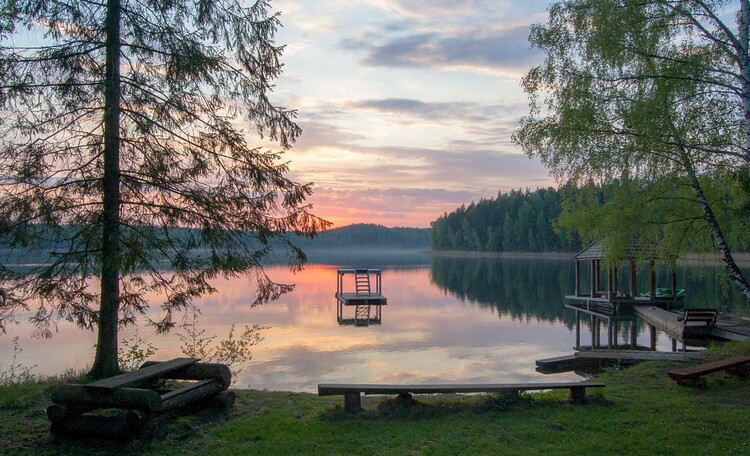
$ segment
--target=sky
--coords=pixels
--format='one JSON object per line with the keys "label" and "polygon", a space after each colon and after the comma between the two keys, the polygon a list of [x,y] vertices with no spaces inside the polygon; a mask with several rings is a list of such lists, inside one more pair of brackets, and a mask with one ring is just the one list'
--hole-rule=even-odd
{"label": "sky", "polygon": [[283,74],[277,81],[271,98],[277,104],[297,110],[302,136],[284,156],[290,166],[290,177],[300,183],[313,183],[312,212],[339,227],[355,223],[375,223],[390,227],[429,227],[431,221],[465,204],[515,189],[554,186],[554,181],[539,160],[530,158],[511,142],[511,135],[528,111],[528,99],[521,87],[521,76],[543,61],[543,55],[528,44],[529,25],[546,21],[549,1],[525,0],[273,0],[270,7],[281,12],[282,27],[276,35],[276,43],[285,45]]}

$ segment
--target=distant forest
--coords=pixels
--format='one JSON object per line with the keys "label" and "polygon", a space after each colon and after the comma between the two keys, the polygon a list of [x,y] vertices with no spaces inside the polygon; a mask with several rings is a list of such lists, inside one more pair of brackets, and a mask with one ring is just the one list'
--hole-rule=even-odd
{"label": "distant forest", "polygon": [[415,248],[426,249],[431,247],[431,228],[413,228],[401,227],[389,228],[374,224],[355,224],[333,229],[321,233],[313,239],[299,238],[294,242],[302,248],[349,248],[354,247],[371,248]]}
{"label": "distant forest", "polygon": [[469,206],[462,206],[450,214],[446,213],[432,223],[432,249],[437,250],[449,250],[495,252],[505,252],[520,251],[529,252],[574,251],[581,249],[581,242],[578,236],[563,229],[556,231],[552,224],[562,212],[561,203],[565,190],[557,190],[551,187],[534,190],[514,190],[508,193],[499,192],[496,198],[483,199],[476,203],[472,202]]}

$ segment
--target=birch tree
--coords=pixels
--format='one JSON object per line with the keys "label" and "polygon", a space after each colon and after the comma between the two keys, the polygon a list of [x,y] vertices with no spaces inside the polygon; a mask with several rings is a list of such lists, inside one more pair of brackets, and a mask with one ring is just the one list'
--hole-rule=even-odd
{"label": "birch tree", "polygon": [[[117,327],[136,321],[149,307],[148,295],[162,296],[160,317],[150,320],[162,332],[175,325],[175,314],[192,306],[193,298],[213,291],[212,278],[254,272],[258,283],[256,303],[268,302],[292,287],[275,283],[263,271],[262,262],[275,248],[286,252],[291,268],[302,267],[305,254],[291,243],[286,233],[313,235],[328,223],[312,215],[305,198],[311,194],[311,185],[291,181],[282,154],[300,134],[293,111],[270,102],[273,83],[280,73],[282,48],[272,41],[281,22],[266,0],[258,0],[246,6],[235,0],[164,1],[158,0],[15,0],[1,3],[0,14],[0,237],[7,256],[0,268],[0,323],[6,324],[21,311],[30,311],[40,334],[50,336],[60,317],[98,332],[96,354],[91,373],[96,378],[117,373]],[[41,265],[20,269],[9,266],[9,257],[20,254],[41,257]]]}
{"label": "birch tree", "polygon": [[[539,156],[559,180],[580,183],[619,180],[633,205],[609,208],[622,223],[606,227],[620,237],[652,235],[674,222],[684,234],[697,233],[696,219],[707,228],[732,280],[750,298],[750,286],[733,258],[717,208],[721,202],[706,191],[704,181],[721,178],[741,189],[750,169],[750,55],[748,51],[748,29],[750,25],[750,3],[746,0],[639,0],[566,0],[551,5],[548,23],[534,26],[529,40],[546,53],[545,63],[531,70],[522,81],[532,109],[513,138],[531,156]],[[668,199],[682,208],[686,197],[692,202],[690,208],[669,218],[652,208],[656,202]],[[746,192],[732,208],[723,204],[721,211],[730,210],[733,217],[748,220]],[[689,243],[683,235],[683,247]]]}

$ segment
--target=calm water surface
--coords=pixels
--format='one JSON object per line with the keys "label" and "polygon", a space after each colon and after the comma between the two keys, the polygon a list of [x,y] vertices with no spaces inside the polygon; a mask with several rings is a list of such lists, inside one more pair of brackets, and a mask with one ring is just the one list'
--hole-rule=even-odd
{"label": "calm water surface", "polygon": [[[535,372],[535,360],[574,353],[574,312],[565,309],[563,296],[570,293],[574,284],[573,260],[431,257],[416,253],[310,252],[311,263],[300,273],[292,274],[283,266],[269,266],[269,275],[276,281],[295,283],[297,290],[268,305],[251,308],[255,287],[246,276],[217,283],[219,293],[200,299],[199,330],[224,338],[232,325],[259,324],[270,327],[262,331],[264,339],[253,351],[253,360],[242,368],[236,387],[313,392],[321,382],[519,382],[576,379],[575,373],[545,375]],[[8,334],[0,336],[0,370],[12,363],[12,337],[18,336],[22,351],[15,362],[34,367],[34,373],[57,374],[71,368],[85,369],[93,359],[94,334],[60,322],[58,334],[51,340],[33,339],[28,323],[10,327]],[[337,317],[336,272],[339,267],[366,267],[382,269],[383,292],[389,303],[381,309],[380,319],[366,326],[341,325]],[[688,304],[714,305],[736,312],[746,312],[746,305],[721,278],[719,269],[690,267],[681,269],[679,286],[688,289]],[[149,327],[140,327],[137,335],[158,347],[154,360],[181,356],[179,337],[154,335]],[[672,344],[664,334],[658,334],[658,349],[669,350]],[[638,344],[648,345],[645,326],[638,331]],[[341,309],[344,318],[354,318],[354,307]],[[585,321],[581,339],[588,340],[590,332]],[[133,338],[135,330],[129,327],[121,337]],[[630,337],[626,329],[622,337]]]}

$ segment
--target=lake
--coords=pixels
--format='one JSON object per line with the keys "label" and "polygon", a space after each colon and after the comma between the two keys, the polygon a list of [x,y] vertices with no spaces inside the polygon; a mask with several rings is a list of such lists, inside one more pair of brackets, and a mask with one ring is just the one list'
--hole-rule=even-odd
{"label": "lake", "polygon": [[[205,334],[225,338],[231,325],[264,324],[263,341],[253,349],[253,361],[243,366],[235,387],[244,388],[314,392],[318,383],[518,382],[568,380],[579,378],[573,373],[544,375],[535,371],[536,359],[572,354],[575,343],[575,312],[565,308],[564,294],[571,294],[574,284],[573,258],[531,258],[432,256],[410,251],[349,251],[309,252],[310,262],[303,271],[292,275],[284,266],[268,266],[269,275],[276,281],[296,284],[296,290],[269,304],[253,307],[254,284],[246,277],[215,282],[220,292],[197,301],[202,312],[197,325]],[[0,371],[12,364],[13,337],[18,336],[21,351],[16,362],[33,369],[36,374],[58,374],[70,369],[87,369],[93,358],[94,334],[61,322],[53,340],[31,338],[32,330],[21,315],[22,324],[10,326],[7,334],[0,336]],[[687,289],[686,305],[697,307],[715,306],[735,314],[750,314],[746,300],[729,285],[720,266],[680,266],[677,286]],[[383,291],[389,302],[379,310],[371,309],[369,325],[353,325],[354,307],[338,309],[335,297],[338,269],[354,267],[381,268]],[[155,335],[149,327],[140,327],[136,334],[158,348],[154,360],[180,356],[180,339],[173,334],[167,336]],[[670,351],[671,341],[665,334],[657,334],[657,349]],[[644,325],[637,328],[637,342],[648,346],[649,333]],[[136,329],[123,330],[122,339],[133,339]],[[591,331],[584,320],[581,339],[586,340]],[[629,337],[630,332],[624,327],[622,337]]]}

